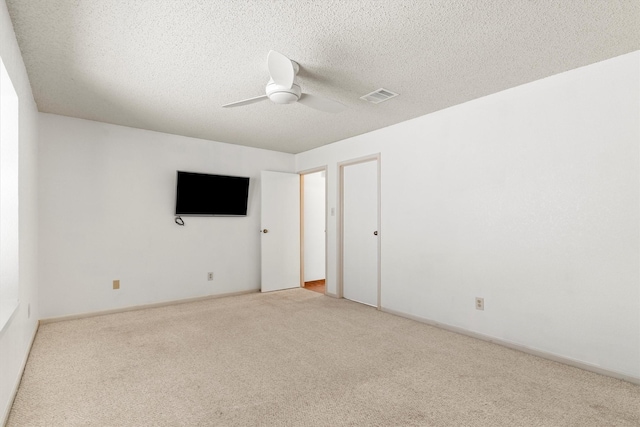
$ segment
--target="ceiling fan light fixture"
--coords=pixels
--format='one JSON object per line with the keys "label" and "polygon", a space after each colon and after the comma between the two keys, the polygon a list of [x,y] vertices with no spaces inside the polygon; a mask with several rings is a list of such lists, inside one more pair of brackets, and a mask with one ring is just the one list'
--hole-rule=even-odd
{"label": "ceiling fan light fixture", "polygon": [[266,88],[266,94],[273,103],[280,104],[289,104],[297,102],[301,95],[301,90],[299,85],[295,83],[289,88],[277,84],[273,82],[269,82]]}
{"label": "ceiling fan light fixture", "polygon": [[296,75],[299,70],[299,65],[285,56],[275,51],[269,51],[267,58],[267,62],[270,78],[265,89],[265,95],[255,97],[227,104],[222,106],[224,108],[236,107],[256,103],[267,99],[276,104],[289,104],[299,102],[304,105],[313,109],[329,113],[338,113],[346,109],[345,105],[337,101],[319,96],[306,93],[303,94],[299,85],[296,80]]}
{"label": "ceiling fan light fixture", "polygon": [[289,104],[294,103],[298,101],[299,97],[293,93],[287,92],[276,92],[269,95],[269,99],[273,102],[277,104]]}

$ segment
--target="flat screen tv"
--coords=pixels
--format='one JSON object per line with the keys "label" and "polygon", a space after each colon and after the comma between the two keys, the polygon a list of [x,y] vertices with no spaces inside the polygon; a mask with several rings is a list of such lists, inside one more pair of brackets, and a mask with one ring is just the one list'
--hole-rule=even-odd
{"label": "flat screen tv", "polygon": [[190,172],[177,171],[177,185],[175,214],[190,216],[247,216],[247,210],[249,183],[249,177],[242,177],[206,174]]}

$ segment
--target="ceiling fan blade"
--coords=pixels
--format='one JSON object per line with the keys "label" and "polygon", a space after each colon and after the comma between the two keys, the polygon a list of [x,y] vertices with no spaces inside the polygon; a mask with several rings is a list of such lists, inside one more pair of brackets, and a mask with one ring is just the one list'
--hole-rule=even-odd
{"label": "ceiling fan blade", "polygon": [[247,99],[240,101],[228,104],[221,106],[224,108],[230,107],[234,107],[246,105],[258,102],[268,98],[267,95],[263,95],[256,97]]}
{"label": "ceiling fan blade", "polygon": [[267,58],[268,68],[271,78],[277,85],[289,88],[293,86],[295,75],[295,71],[294,66],[291,60],[282,54],[276,51],[270,50]]}
{"label": "ceiling fan blade", "polygon": [[339,113],[347,108],[344,104],[330,99],[314,95],[303,93],[298,102],[307,106],[324,112],[333,113]]}

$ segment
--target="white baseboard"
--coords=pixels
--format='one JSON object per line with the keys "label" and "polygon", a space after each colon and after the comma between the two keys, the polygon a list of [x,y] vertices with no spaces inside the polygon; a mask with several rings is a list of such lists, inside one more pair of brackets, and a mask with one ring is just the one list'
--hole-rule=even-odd
{"label": "white baseboard", "polygon": [[635,377],[622,373],[606,369],[590,364],[532,348],[497,338],[450,325],[444,324],[428,319],[385,308],[381,308],[380,310],[387,313],[413,320],[453,332],[468,336],[500,345],[512,349],[536,356],[567,365],[603,375],[626,381],[631,383],[640,385],[640,378]]}
{"label": "white baseboard", "polygon": [[167,301],[119,308],[69,315],[40,319],[40,324],[44,324],[92,317],[138,310],[161,307],[179,304],[202,301],[207,300],[247,294],[259,292],[259,288],[255,290],[242,291],[236,292],[219,294],[176,300]]}
{"label": "white baseboard", "polygon": [[39,322],[36,322],[36,327],[35,327],[27,350],[24,355],[19,374],[16,379],[12,393],[4,412],[2,420],[2,426],[4,427],[8,421],[9,415],[19,388],[21,381],[33,344],[39,328]]}

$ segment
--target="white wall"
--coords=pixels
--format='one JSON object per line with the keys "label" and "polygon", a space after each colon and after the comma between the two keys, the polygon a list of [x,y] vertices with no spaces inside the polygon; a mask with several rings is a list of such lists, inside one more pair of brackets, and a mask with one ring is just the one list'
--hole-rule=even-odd
{"label": "white wall", "polygon": [[38,314],[37,295],[37,251],[38,235],[37,212],[38,207],[37,196],[37,117],[37,111],[26,72],[5,2],[0,2],[0,55],[11,79],[19,100],[18,204],[18,256],[19,306],[9,322],[0,333],[0,425],[6,417],[10,408],[11,400],[20,379],[21,369],[28,355],[29,346],[37,325]]}
{"label": "white wall", "polygon": [[[294,155],[118,126],[40,113],[40,268],[42,283],[40,289],[41,317],[44,318],[202,296],[260,289],[260,170],[294,171]],[[174,223],[176,170],[250,177],[248,217],[183,217],[186,225],[182,228]],[[120,280],[120,290],[111,290],[114,279]],[[214,281],[207,281],[207,272],[214,272]]]}
{"label": "white wall", "polygon": [[[390,127],[296,155],[297,171],[329,164],[329,210],[337,205],[337,162],[381,152],[382,307],[475,332],[640,379],[640,190],[639,186],[640,102],[640,52],[636,52],[547,78]],[[336,216],[331,216],[328,227],[328,292],[336,292]],[[474,310],[475,296],[485,297],[485,311]],[[393,108],[394,99],[376,108]]]}
{"label": "white wall", "polygon": [[304,278],[305,282],[325,279],[325,199],[326,195],[325,186],[326,183],[324,171],[303,175],[304,183]]}

